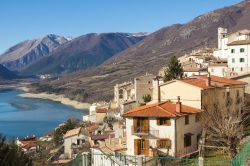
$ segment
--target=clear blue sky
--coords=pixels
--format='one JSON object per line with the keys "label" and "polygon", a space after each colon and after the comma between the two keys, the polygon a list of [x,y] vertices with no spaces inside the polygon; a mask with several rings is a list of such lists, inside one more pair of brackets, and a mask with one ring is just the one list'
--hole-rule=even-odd
{"label": "clear blue sky", "polygon": [[197,16],[215,9],[234,4],[239,2],[242,0],[2,0],[0,3],[0,53],[2,53],[8,48],[19,42],[27,39],[31,39],[43,36],[47,34],[56,34],[66,36],[71,36],[76,37],[88,33],[95,32],[99,33],[104,32],[153,32],[163,27],[176,23],[184,23],[192,19]]}

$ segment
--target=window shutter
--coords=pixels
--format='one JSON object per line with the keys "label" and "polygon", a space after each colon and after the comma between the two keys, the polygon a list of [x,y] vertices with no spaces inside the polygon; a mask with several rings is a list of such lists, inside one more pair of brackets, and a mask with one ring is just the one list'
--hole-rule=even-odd
{"label": "window shutter", "polygon": [[138,119],[137,118],[133,118],[133,127],[134,131],[132,132],[137,132],[137,123]]}
{"label": "window shutter", "polygon": [[160,140],[157,140],[157,148],[160,148]]}
{"label": "window shutter", "polygon": [[167,119],[166,121],[166,125],[169,126],[171,126],[171,119]]}
{"label": "window shutter", "polygon": [[149,140],[145,140],[145,148],[146,152],[145,155],[148,156],[149,154]]}
{"label": "window shutter", "polygon": [[157,119],[157,125],[160,125],[160,119]]}
{"label": "window shutter", "polygon": [[149,130],[149,119],[148,118],[144,120],[145,130],[147,133]]}
{"label": "window shutter", "polygon": [[139,141],[140,140],[136,139],[134,141],[134,155],[138,155],[138,147]]}

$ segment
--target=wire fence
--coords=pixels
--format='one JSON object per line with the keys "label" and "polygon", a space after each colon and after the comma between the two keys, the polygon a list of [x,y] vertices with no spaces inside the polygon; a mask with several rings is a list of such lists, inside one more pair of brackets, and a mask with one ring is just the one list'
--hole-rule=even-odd
{"label": "wire fence", "polygon": [[[95,154],[91,153],[87,154],[88,153],[80,155],[79,155],[73,160],[69,163],[68,163],[63,166],[199,166],[199,162],[198,158],[174,158],[170,157],[152,156],[136,156],[120,154]],[[203,166],[248,166],[248,161],[250,164],[250,142],[248,142],[232,160],[228,160],[214,159],[205,158],[202,163]]]}

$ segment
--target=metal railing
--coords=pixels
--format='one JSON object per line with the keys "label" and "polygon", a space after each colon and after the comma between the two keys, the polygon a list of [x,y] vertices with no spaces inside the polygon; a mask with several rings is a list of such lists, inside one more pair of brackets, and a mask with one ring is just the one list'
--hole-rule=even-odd
{"label": "metal railing", "polygon": [[131,130],[132,135],[145,136],[149,136],[149,135],[157,137],[159,137],[159,130],[156,129],[152,127],[137,126],[133,126],[132,125]]}

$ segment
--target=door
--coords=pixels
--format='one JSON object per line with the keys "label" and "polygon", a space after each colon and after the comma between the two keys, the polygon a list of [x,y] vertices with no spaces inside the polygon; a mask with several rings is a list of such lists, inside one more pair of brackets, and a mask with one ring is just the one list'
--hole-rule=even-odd
{"label": "door", "polygon": [[149,154],[149,140],[145,139],[135,139],[134,142],[134,155],[143,155],[148,156]]}

